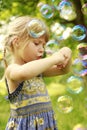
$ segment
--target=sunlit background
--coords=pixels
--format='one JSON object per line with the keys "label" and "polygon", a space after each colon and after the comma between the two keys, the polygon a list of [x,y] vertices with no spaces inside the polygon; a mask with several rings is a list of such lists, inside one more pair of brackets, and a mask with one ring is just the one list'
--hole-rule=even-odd
{"label": "sunlit background", "polygon": [[[27,0],[21,1],[23,0],[7,0],[7,4],[5,0],[0,0],[0,105],[0,130],[4,130],[6,124],[9,117],[10,110],[9,107],[9,102],[6,98],[7,93],[4,81],[4,73],[3,52],[3,39],[7,28],[8,22],[13,20],[18,16],[24,15],[28,15],[42,19],[46,24],[48,27],[50,34],[50,38],[46,45],[45,49],[46,53],[46,56],[49,56],[60,49],[61,47],[66,46],[70,47],[72,50],[72,65],[71,72],[68,74],[63,76],[48,78],[44,78],[45,82],[46,82],[49,94],[51,98],[54,110],[56,114],[57,123],[59,130],[87,130],[87,1],[85,0],[35,0],[31,1]],[[45,30],[44,29],[43,23],[34,19],[29,24],[28,22],[27,29],[29,34],[33,37],[37,38],[43,34]],[[35,30],[30,28],[32,24],[36,24],[36,25],[41,27],[41,30],[39,32],[35,32]]]}

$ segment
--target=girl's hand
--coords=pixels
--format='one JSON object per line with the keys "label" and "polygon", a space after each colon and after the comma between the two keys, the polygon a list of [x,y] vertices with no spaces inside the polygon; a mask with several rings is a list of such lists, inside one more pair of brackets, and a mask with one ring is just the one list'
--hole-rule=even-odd
{"label": "girl's hand", "polygon": [[58,51],[59,52],[56,52],[51,56],[55,62],[55,65],[63,65],[63,64],[65,60],[64,54],[62,52]]}
{"label": "girl's hand", "polygon": [[72,53],[71,49],[67,47],[62,47],[64,48],[60,49],[60,52],[64,55],[65,59],[63,67],[65,67],[70,59],[71,59],[71,55]]}
{"label": "girl's hand", "polygon": [[53,59],[54,57],[56,61],[56,65],[60,68],[58,69],[64,68],[67,64],[69,60],[71,57],[71,52],[72,52],[70,48],[66,47],[61,48],[58,52],[56,52],[52,55]]}

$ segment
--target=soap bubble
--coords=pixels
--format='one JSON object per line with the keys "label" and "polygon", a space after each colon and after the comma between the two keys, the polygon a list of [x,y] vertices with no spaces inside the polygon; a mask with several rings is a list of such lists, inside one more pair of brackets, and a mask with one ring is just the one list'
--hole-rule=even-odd
{"label": "soap bubble", "polygon": [[77,16],[72,4],[73,3],[63,0],[65,1],[60,2],[59,7],[58,5],[58,9],[60,12],[60,17],[66,20],[71,21],[75,19],[76,17]]}
{"label": "soap bubble", "polygon": [[44,23],[41,21],[37,19],[35,19],[31,20],[27,25],[27,28],[28,32],[30,35],[31,36],[35,38],[37,38],[43,35],[44,35],[45,31],[46,33],[46,28]]}
{"label": "soap bubble", "polygon": [[54,13],[53,9],[50,5],[46,4],[45,4],[41,6],[40,11],[45,18],[49,19],[53,17]]}
{"label": "soap bubble", "polygon": [[80,71],[79,75],[82,76],[82,77],[87,75],[87,69],[84,69]]}
{"label": "soap bubble", "polygon": [[58,10],[62,10],[64,8],[62,7],[67,7],[72,6],[71,2],[65,1],[67,0],[63,0],[59,3],[58,8]]}
{"label": "soap bubble", "polygon": [[50,40],[47,42],[45,50],[48,57],[49,56],[51,55],[58,50],[58,42],[56,40],[52,39],[53,40]]}
{"label": "soap bubble", "polygon": [[67,89],[70,93],[74,94],[78,94],[82,92],[83,88],[83,79],[80,77],[76,76],[72,76],[68,78],[67,81]]}
{"label": "soap bubble", "polygon": [[76,124],[73,128],[73,130],[87,130],[87,126],[82,124]]}
{"label": "soap bubble", "polygon": [[87,55],[87,43],[80,43],[77,47],[78,51],[79,49],[80,55],[84,56],[82,55]]}
{"label": "soap bubble", "polygon": [[66,114],[71,112],[73,109],[73,102],[71,97],[67,95],[63,95],[65,96],[60,96],[57,100],[57,107],[58,111]]}
{"label": "soap bubble", "polygon": [[82,10],[81,8],[83,14],[86,14],[87,16],[87,3],[86,3],[82,6]]}
{"label": "soap bubble", "polygon": [[45,4],[43,2],[39,2],[37,5],[38,9],[39,8],[43,7],[41,6]]}
{"label": "soap bubble", "polygon": [[81,60],[85,61],[86,59],[87,61],[87,54],[81,56]]}
{"label": "soap bubble", "polygon": [[82,71],[82,63],[81,59],[77,58],[73,61],[72,66],[73,73],[77,75],[78,77],[80,74],[81,69]]}
{"label": "soap bubble", "polygon": [[86,60],[82,60],[82,63],[83,67],[87,68],[87,58]]}
{"label": "soap bubble", "polygon": [[79,41],[83,40],[86,36],[86,31],[87,31],[85,27],[82,25],[77,25],[73,27],[72,32],[72,38],[78,41]]}

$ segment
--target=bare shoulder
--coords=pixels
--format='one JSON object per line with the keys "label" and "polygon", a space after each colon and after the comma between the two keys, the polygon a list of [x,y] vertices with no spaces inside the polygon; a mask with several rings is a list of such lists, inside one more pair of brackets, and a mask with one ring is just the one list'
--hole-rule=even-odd
{"label": "bare shoulder", "polygon": [[8,66],[5,71],[5,76],[9,77],[9,76],[12,71],[16,71],[14,70],[20,67],[19,66],[18,64],[12,64]]}
{"label": "bare shoulder", "polygon": [[9,89],[10,94],[11,93],[14,92],[17,87],[18,87],[18,83],[21,83],[18,81],[14,80],[14,76],[10,76],[13,75],[10,73],[15,73],[15,69],[16,71],[19,67],[20,66],[16,64],[12,64],[8,66],[5,72],[5,77],[7,81]]}
{"label": "bare shoulder", "polygon": [[15,81],[16,81],[15,78],[17,74],[19,69],[20,69],[20,65],[16,64],[12,64],[8,66],[5,71],[5,77],[10,80]]}

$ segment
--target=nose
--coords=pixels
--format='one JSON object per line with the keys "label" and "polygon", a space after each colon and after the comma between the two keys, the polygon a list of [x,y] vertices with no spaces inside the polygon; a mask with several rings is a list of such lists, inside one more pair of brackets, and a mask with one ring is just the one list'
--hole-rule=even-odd
{"label": "nose", "polygon": [[41,44],[39,47],[39,52],[43,53],[44,52],[44,48]]}

